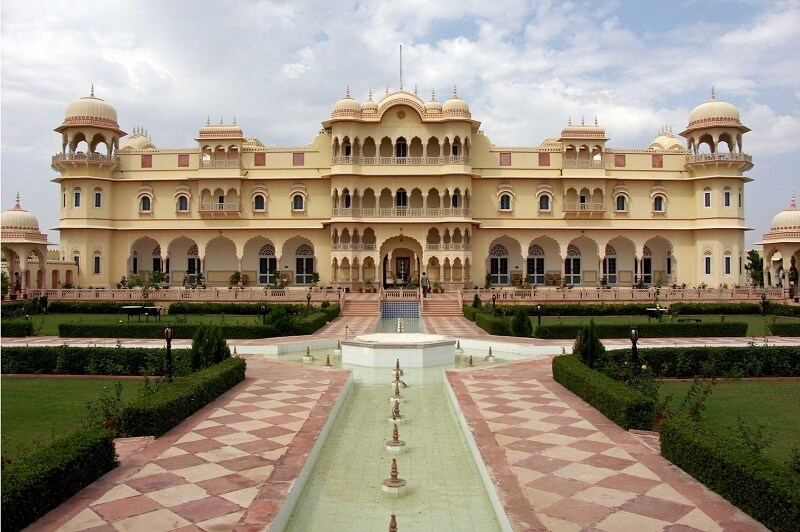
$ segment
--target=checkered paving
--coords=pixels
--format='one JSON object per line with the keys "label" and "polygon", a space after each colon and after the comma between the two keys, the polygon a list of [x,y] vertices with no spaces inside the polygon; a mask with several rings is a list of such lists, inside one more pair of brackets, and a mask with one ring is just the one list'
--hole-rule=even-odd
{"label": "checkered paving", "polygon": [[765,528],[670,464],[633,435],[624,431],[552,380],[549,358],[477,370],[448,371],[447,375],[508,513],[515,528],[537,528],[519,507],[520,492],[543,528],[551,530],[657,531],[666,530],[766,530]]}

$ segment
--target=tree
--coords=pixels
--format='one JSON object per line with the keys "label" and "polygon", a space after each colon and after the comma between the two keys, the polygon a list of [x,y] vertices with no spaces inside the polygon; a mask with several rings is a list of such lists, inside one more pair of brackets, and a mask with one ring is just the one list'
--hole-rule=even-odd
{"label": "tree", "polygon": [[599,363],[602,356],[606,349],[601,342],[595,323],[592,318],[588,326],[583,327],[579,332],[574,343],[573,352],[579,355],[583,363],[590,368],[594,368]]}
{"label": "tree", "polygon": [[764,279],[762,258],[758,250],[749,250],[747,256],[748,263],[746,264],[745,269],[749,272],[751,280],[753,286],[764,286]]}
{"label": "tree", "polygon": [[512,335],[519,337],[530,337],[533,332],[533,327],[529,318],[524,308],[520,307],[516,307],[512,320]]}
{"label": "tree", "polygon": [[472,307],[477,309],[481,309],[482,307],[482,302],[478,294],[476,293],[473,298]]}
{"label": "tree", "polygon": [[191,353],[191,362],[193,370],[201,369],[220,362],[225,359],[230,357],[230,350],[223,336],[221,328],[217,326],[204,326],[198,328],[193,338]]}

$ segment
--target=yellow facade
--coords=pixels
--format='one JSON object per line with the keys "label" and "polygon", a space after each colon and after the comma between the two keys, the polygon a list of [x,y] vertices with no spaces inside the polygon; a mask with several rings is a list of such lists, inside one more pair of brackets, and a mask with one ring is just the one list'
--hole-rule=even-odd
{"label": "yellow facade", "polygon": [[560,134],[533,147],[497,147],[486,136],[456,93],[442,104],[402,90],[360,103],[348,96],[340,100],[308,147],[271,147],[245,135],[236,123],[201,126],[194,147],[157,149],[143,131],[137,130],[123,142],[114,108],[92,95],[71,103],[61,126],[62,150],[52,158],[61,192],[60,225],[62,254],[79,261],[78,286],[109,287],[125,276],[146,276],[156,268],[168,272],[170,285],[194,284],[200,271],[210,286],[228,286],[232,273],[241,271],[250,287],[274,282],[308,286],[318,272],[320,286],[356,287],[416,281],[423,270],[445,289],[491,285],[582,286],[652,284],[719,287],[744,284],[744,186],[752,161],[741,151],[743,132],[736,108],[714,98],[693,110],[682,142],[664,129],[648,148],[609,147],[605,130],[596,124],[568,124]]}

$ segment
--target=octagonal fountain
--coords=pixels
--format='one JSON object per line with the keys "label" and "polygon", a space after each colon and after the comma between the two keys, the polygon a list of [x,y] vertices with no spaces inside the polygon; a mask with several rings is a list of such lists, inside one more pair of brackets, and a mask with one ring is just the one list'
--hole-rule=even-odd
{"label": "octagonal fountain", "polygon": [[417,368],[450,365],[455,363],[455,355],[456,339],[439,335],[416,333],[374,333],[356,336],[341,342],[342,356],[342,364],[349,365],[383,368],[393,368],[399,358],[401,368]]}

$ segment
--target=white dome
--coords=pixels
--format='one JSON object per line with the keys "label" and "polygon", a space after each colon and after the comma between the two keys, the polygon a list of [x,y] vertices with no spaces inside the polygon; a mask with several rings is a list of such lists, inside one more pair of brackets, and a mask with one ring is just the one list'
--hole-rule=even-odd
{"label": "white dome", "polygon": [[139,150],[156,149],[150,138],[138,131],[128,138],[121,149]]}
{"label": "white dome", "polygon": [[333,109],[332,116],[360,116],[362,109],[358,101],[357,101],[350,96],[349,86],[344,97],[336,102]]}
{"label": "white dome", "polygon": [[4,231],[26,231],[39,232],[39,224],[38,220],[34,215],[20,207],[19,200],[19,196],[17,196],[17,201],[15,206],[11,209],[5,211],[0,214],[2,229]]}
{"label": "white dome", "polygon": [[669,150],[681,150],[685,148],[678,139],[669,131],[662,131],[653,141],[648,148],[654,149]]}
{"label": "white dome", "polygon": [[464,114],[469,115],[470,111],[467,103],[463,100],[456,96],[452,98],[447,100],[442,106],[442,111],[445,113],[451,113]]}
{"label": "white dome", "polygon": [[693,129],[699,127],[722,126],[741,126],[739,111],[735,106],[729,103],[717,100],[712,92],[712,99],[694,108],[689,115],[689,122],[688,129]]}
{"label": "white dome", "polygon": [[427,102],[426,101],[425,106],[426,112],[431,113],[442,113],[442,104],[435,100],[431,100]]}
{"label": "white dome", "polygon": [[372,100],[372,92],[370,91],[368,99],[361,105],[361,110],[364,112],[373,113],[377,113],[378,109],[378,103]]}
{"label": "white dome", "polygon": [[773,219],[771,223],[771,232],[778,231],[793,231],[800,230],[800,209],[797,207],[795,198],[793,193],[790,206],[789,208],[777,214]]}
{"label": "white dome", "polygon": [[102,100],[94,96],[94,89],[92,88],[90,95],[79,99],[69,104],[66,110],[63,124],[59,129],[69,126],[91,126],[119,131],[119,125],[115,108]]}

